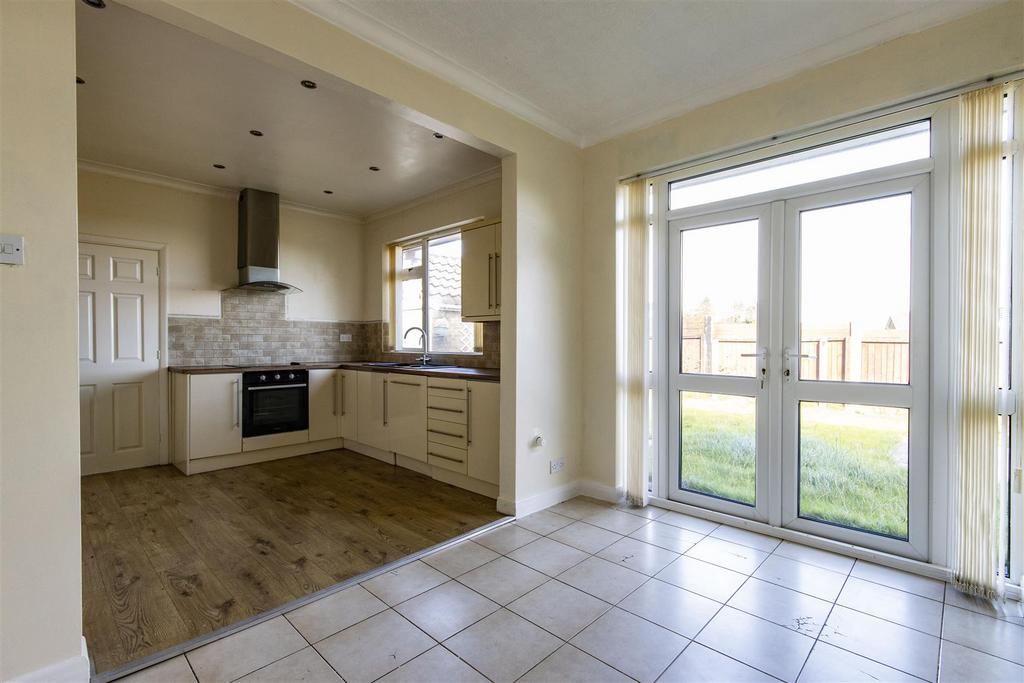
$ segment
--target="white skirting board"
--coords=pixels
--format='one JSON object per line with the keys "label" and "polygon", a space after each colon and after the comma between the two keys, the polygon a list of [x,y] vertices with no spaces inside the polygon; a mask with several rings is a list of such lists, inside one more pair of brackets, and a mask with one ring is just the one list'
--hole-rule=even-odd
{"label": "white skirting board", "polygon": [[84,635],[81,639],[81,648],[80,655],[72,657],[11,679],[11,683],[86,683],[90,680],[91,670],[86,643]]}

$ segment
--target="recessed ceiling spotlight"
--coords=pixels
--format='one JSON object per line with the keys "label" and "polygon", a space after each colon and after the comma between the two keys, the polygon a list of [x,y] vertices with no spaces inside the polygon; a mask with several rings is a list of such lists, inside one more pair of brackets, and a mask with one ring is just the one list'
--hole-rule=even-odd
{"label": "recessed ceiling spotlight", "polygon": [[370,166],[369,169],[371,171],[376,172],[380,171],[380,168],[376,166]]}
{"label": "recessed ceiling spotlight", "polygon": [[225,169],[226,167],[225,165],[217,163],[213,164],[213,167],[217,169]]}
{"label": "recessed ceiling spotlight", "polygon": [[253,129],[249,131],[250,134],[257,137],[260,137],[264,135],[262,131],[254,129]]}
{"label": "recessed ceiling spotlight", "polygon": [[106,3],[105,0],[82,0],[83,3],[90,7],[98,9],[102,9],[106,7]]}
{"label": "recessed ceiling spotlight", "polygon": [[331,190],[323,190],[323,193],[329,195],[333,194],[333,191]]}
{"label": "recessed ceiling spotlight", "polygon": [[443,139],[444,137],[444,135],[440,133],[436,132],[434,132],[433,135],[434,138],[439,139]]}
{"label": "recessed ceiling spotlight", "polygon": [[83,78],[76,76],[76,84],[81,85],[86,83],[86,82]]}
{"label": "recessed ceiling spotlight", "polygon": [[302,86],[308,89],[315,89],[318,87],[316,82],[307,79],[305,80],[301,80],[300,83]]}

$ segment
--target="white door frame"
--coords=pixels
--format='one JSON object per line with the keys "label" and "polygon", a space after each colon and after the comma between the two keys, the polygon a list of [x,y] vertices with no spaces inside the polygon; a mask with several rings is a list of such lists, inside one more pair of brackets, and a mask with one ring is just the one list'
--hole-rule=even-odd
{"label": "white door frame", "polygon": [[121,247],[139,249],[157,252],[158,260],[158,318],[159,340],[158,376],[159,396],[159,464],[166,464],[170,463],[169,454],[168,423],[169,419],[168,398],[169,391],[167,367],[168,363],[167,316],[167,272],[166,267],[167,247],[164,243],[80,233],[77,242],[104,246]]}

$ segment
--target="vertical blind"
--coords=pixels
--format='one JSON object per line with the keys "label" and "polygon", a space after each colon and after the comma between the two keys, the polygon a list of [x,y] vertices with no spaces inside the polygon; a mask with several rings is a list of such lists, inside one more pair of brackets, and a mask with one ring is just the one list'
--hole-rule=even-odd
{"label": "vertical blind", "polygon": [[646,435],[644,415],[646,369],[645,354],[647,343],[646,323],[647,307],[646,295],[648,246],[647,179],[639,178],[619,186],[619,229],[623,231],[625,250],[625,335],[625,353],[624,392],[625,408],[624,443],[626,454],[626,493],[630,504],[642,506],[647,504],[647,486],[644,468]]}

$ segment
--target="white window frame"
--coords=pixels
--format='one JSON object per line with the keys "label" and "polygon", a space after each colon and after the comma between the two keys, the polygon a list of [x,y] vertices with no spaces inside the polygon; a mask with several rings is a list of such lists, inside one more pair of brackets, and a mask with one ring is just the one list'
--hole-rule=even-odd
{"label": "white window frame", "polygon": [[1024,471],[1024,392],[1024,234],[1024,142],[1024,82],[1018,80],[1011,89],[1011,116],[1013,123],[1013,134],[1007,152],[1012,158],[1012,186],[1014,190],[1011,208],[1011,234],[1016,242],[1010,246],[1011,252],[1011,345],[1010,384],[1018,396],[1014,413],[1010,418],[1009,434],[1011,446],[1009,480],[1009,520],[1013,532],[1010,538],[1009,583],[1024,587]]}
{"label": "white window frame", "polygon": [[[669,348],[670,292],[669,221],[691,215],[715,212],[848,187],[852,184],[870,183],[928,173],[930,177],[931,240],[929,257],[930,323],[927,340],[930,347],[929,404],[928,538],[919,559],[945,566],[949,558],[948,536],[950,503],[948,420],[950,416],[947,401],[950,365],[948,331],[951,318],[949,228],[951,224],[950,192],[954,186],[950,171],[956,144],[956,99],[939,101],[804,135],[762,148],[710,160],[652,177],[657,248],[653,267],[656,271],[657,342],[654,380],[655,402],[658,411],[655,444],[657,451],[652,500],[665,506],[681,508],[698,515],[709,516],[703,508],[675,503],[668,498],[672,469],[670,465],[673,423],[666,394],[673,387],[671,379],[675,350]],[[931,119],[932,154],[930,158],[758,194],[674,211],[668,209],[670,183],[838,142],[926,119]],[[781,454],[782,416],[771,415],[770,439]],[[770,502],[769,525],[782,527],[782,500]],[[781,376],[778,358],[776,367],[768,367],[771,376]],[[770,491],[781,491],[781,481],[770,481]],[[781,473],[781,466],[775,465],[772,472]],[[782,246],[773,244],[773,254]]]}

